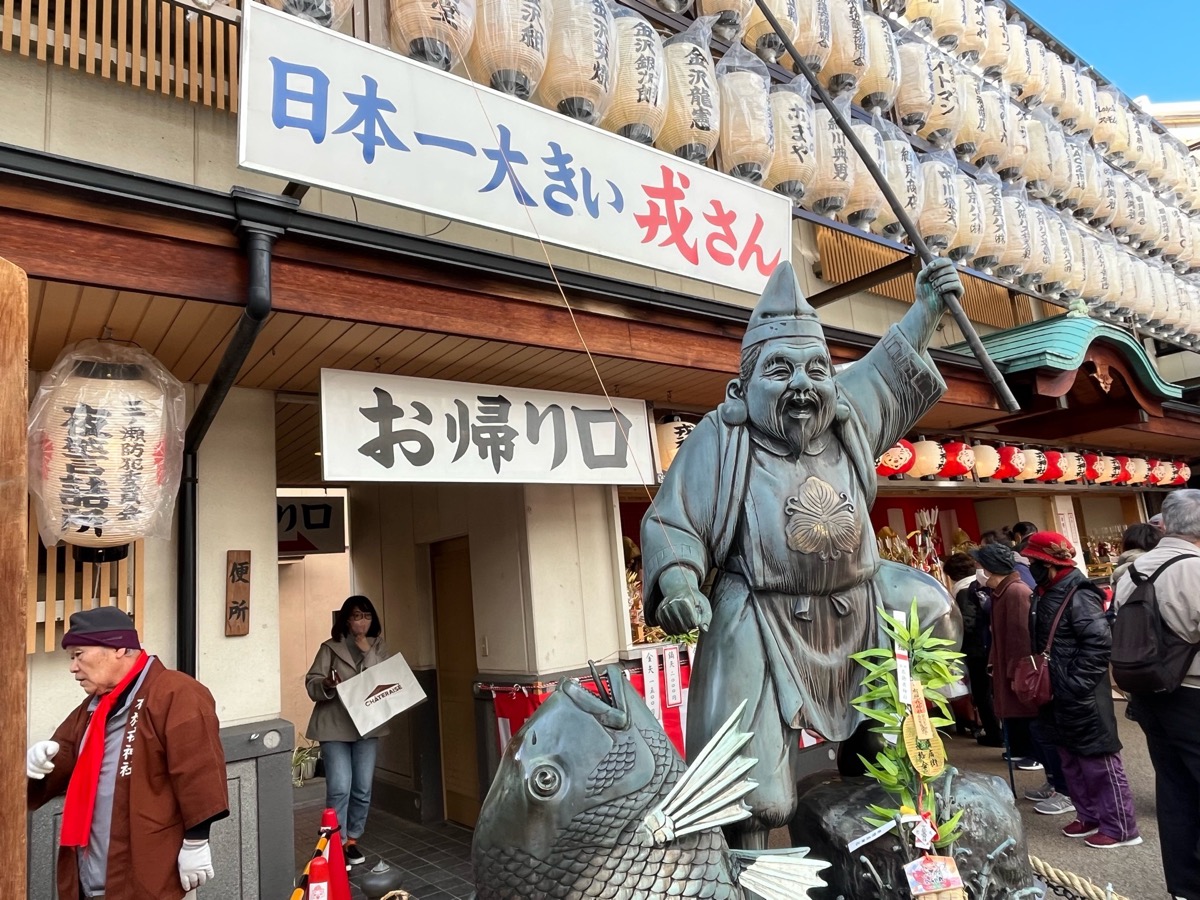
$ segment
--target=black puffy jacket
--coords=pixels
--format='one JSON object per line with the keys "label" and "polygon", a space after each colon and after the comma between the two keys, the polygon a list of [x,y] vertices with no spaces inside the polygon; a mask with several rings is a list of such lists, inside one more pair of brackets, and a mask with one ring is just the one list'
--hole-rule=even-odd
{"label": "black puffy jacket", "polygon": [[1031,610],[1031,632],[1038,652],[1045,647],[1053,620],[1063,602],[1074,588],[1075,593],[1059,624],[1051,654],[1050,671],[1054,700],[1040,711],[1039,718],[1053,743],[1081,756],[1092,757],[1119,752],[1121,748],[1108,674],[1111,651],[1111,627],[1104,613],[1102,591],[1075,569],[1069,575],[1043,592],[1040,588],[1034,592]]}

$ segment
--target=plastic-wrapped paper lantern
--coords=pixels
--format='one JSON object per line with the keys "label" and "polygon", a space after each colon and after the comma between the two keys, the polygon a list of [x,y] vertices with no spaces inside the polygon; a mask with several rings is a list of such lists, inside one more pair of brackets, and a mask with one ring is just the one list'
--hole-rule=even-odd
{"label": "plastic-wrapped paper lantern", "polygon": [[816,157],[818,174],[803,200],[804,207],[822,215],[830,215],[841,211],[845,206],[853,186],[854,169],[849,162],[853,152],[837,124],[824,106],[818,106],[814,112]]}
{"label": "plastic-wrapped paper lantern", "polygon": [[547,59],[548,5],[551,0],[478,0],[475,36],[468,54],[468,69],[471,77],[497,90],[526,100],[531,97],[544,72]]}
{"label": "plastic-wrapped paper lantern", "polygon": [[643,144],[653,144],[666,118],[668,103],[664,51],[661,39],[653,27],[638,13],[626,7],[613,6],[619,61],[612,101],[603,122],[603,127]]}
{"label": "plastic-wrapped paper lantern", "polygon": [[774,133],[774,150],[764,187],[789,197],[796,203],[801,203],[817,174],[815,138],[815,110],[807,82],[798,83],[804,79],[798,79],[789,84],[772,86],[770,100]]}
{"label": "plastic-wrapped paper lantern", "polygon": [[967,29],[968,17],[965,0],[908,0],[905,10],[906,17],[915,24],[928,24],[940,47],[947,52],[956,52]]}
{"label": "plastic-wrapped paper lantern", "polygon": [[1022,449],[1012,446],[1002,446],[998,448],[1000,464],[993,476],[1003,481],[1013,481],[1024,471],[1026,464],[1025,454]]}
{"label": "plastic-wrapped paper lantern", "polygon": [[988,45],[988,26],[984,0],[966,0],[965,4],[966,28],[957,48],[958,55],[968,64],[973,65],[979,62]]}
{"label": "plastic-wrapped paper lantern", "polygon": [[[461,61],[471,44],[474,34],[476,10],[474,0],[436,0],[432,3],[425,0],[389,0],[389,36],[394,49],[404,55],[448,72]],[[602,5],[604,0],[591,0]]]}
{"label": "plastic-wrapped paper lantern", "polygon": [[986,23],[987,43],[978,63],[990,80],[1000,80],[1012,50],[1007,25],[1007,9],[1003,2],[985,4],[984,13]]}
{"label": "plastic-wrapped paper lantern", "polygon": [[1149,461],[1141,457],[1134,457],[1129,460],[1128,467],[1129,476],[1128,483],[1135,485],[1140,485],[1146,483],[1150,472]]}
{"label": "plastic-wrapped paper lantern", "polygon": [[1005,133],[1006,138],[1000,150],[998,173],[1004,180],[1015,181],[1022,176],[1028,163],[1030,153],[1029,116],[1018,108],[1016,104],[1006,98],[1007,125]]}
{"label": "plastic-wrapped paper lantern", "polygon": [[1053,117],[1057,119],[1061,113],[1061,108],[1065,98],[1067,89],[1067,83],[1064,64],[1060,56],[1054,51],[1047,48],[1045,60],[1045,76],[1046,84],[1042,99],[1042,106]]}
{"label": "plastic-wrapped paper lantern", "polygon": [[61,541],[83,548],[76,555],[95,561],[123,558],[128,544],[146,537],[170,537],[181,468],[185,420],[184,387],[152,356],[140,348],[109,342],[85,341],[63,352],[37,390],[29,415],[29,479],[43,543],[51,548]]}
{"label": "plastic-wrapped paper lantern", "polygon": [[[1123,154],[1128,138],[1123,141],[1121,132],[1125,121],[1119,112],[1119,99],[1115,89],[1106,88],[1097,91],[1097,123],[1093,133],[1093,142],[1098,150],[1115,158]],[[1115,149],[1120,146],[1120,151]]]}
{"label": "plastic-wrapped paper lantern", "polygon": [[670,421],[660,423],[655,427],[661,470],[666,473],[683,443],[695,428],[695,424],[683,420],[675,415]]}
{"label": "plastic-wrapped paper lantern", "polygon": [[872,112],[885,112],[893,106],[899,90],[901,73],[897,44],[891,28],[885,19],[873,13],[865,12],[863,18],[867,38],[869,66],[859,82],[856,100],[861,107]]}
{"label": "plastic-wrapped paper lantern", "polygon": [[[875,124],[884,136],[885,174],[889,183],[911,218],[915,221],[919,218],[923,202],[923,186],[919,159],[914,149],[901,130],[891,123],[876,117]],[[890,206],[885,203],[879,209],[879,213],[872,226],[875,231],[897,240],[902,239],[904,232]]]}
{"label": "plastic-wrapped paper lantern", "polygon": [[1022,20],[1010,21],[1005,27],[1009,33],[1010,55],[1002,73],[1004,81],[1016,96],[1022,96],[1026,91],[1031,74],[1030,49],[1028,43],[1026,27]]}
{"label": "plastic-wrapped paper lantern", "polygon": [[976,257],[985,237],[986,225],[982,195],[976,181],[960,170],[956,175],[958,186],[958,228],[948,252],[949,257],[957,261],[969,261]]}
{"label": "plastic-wrapped paper lantern", "polygon": [[916,461],[915,451],[912,443],[906,440],[901,439],[881,456],[877,463],[876,470],[879,475],[890,478],[898,478],[911,471]]}
{"label": "plastic-wrapped paper lantern", "polygon": [[1085,477],[1087,465],[1083,456],[1075,452],[1064,452],[1060,461],[1063,473],[1059,480],[1066,483],[1073,483],[1081,481]]}
{"label": "plastic-wrapped paper lantern", "polygon": [[[742,37],[743,45],[766,62],[773,63],[778,62],[784,52],[784,44],[755,2],[751,7],[748,21]],[[799,9],[795,0],[767,0],[767,5],[782,27],[787,38],[794,44],[800,32]]]}
{"label": "plastic-wrapped paper lantern", "polygon": [[925,124],[919,131],[920,135],[936,147],[950,149],[954,147],[965,116],[964,101],[960,96],[957,75],[957,64],[947,55],[930,47],[929,55],[935,92],[935,103],[927,115]]}
{"label": "plastic-wrapped paper lantern", "polygon": [[1176,475],[1173,485],[1186,485],[1190,481],[1191,475],[1191,468],[1186,462],[1180,461],[1175,463]]}
{"label": "plastic-wrapped paper lantern", "polygon": [[972,446],[975,462],[975,474],[980,480],[987,481],[997,474],[1001,464],[1000,455],[997,449],[991,445],[981,444],[976,444]]}
{"label": "plastic-wrapped paper lantern", "polygon": [[977,182],[984,216],[984,234],[972,264],[976,269],[991,270],[999,261],[1002,255],[1007,252],[1008,236],[1003,199],[1003,189],[998,177],[982,172]]}
{"label": "plastic-wrapped paper lantern", "polygon": [[901,126],[909,133],[922,132],[938,100],[935,88],[935,81],[931,48],[920,38],[905,32],[899,39],[898,48],[902,77],[895,101],[895,106]]}
{"label": "plastic-wrapped paper lantern", "polygon": [[754,184],[762,182],[774,154],[774,130],[769,98],[770,75],[764,63],[742,45],[736,43],[722,58],[715,68],[720,97],[720,126],[717,157],[720,171]]}
{"label": "plastic-wrapped paper lantern", "polygon": [[1025,466],[1017,479],[1023,481],[1037,481],[1045,474],[1047,467],[1047,459],[1045,453],[1040,450],[1026,448],[1024,452],[1025,456]]}
{"label": "plastic-wrapped paper lantern", "polygon": [[870,63],[862,0],[828,0],[830,16],[832,49],[821,75],[822,81],[831,94],[846,94],[853,97],[861,80],[867,71]]}
{"label": "plastic-wrapped paper lantern", "polygon": [[1019,192],[1006,192],[1003,197],[1007,237],[1008,241],[1006,250],[1001,256],[996,267],[996,274],[1001,277],[1013,279],[1027,272],[1031,268],[1033,257],[1033,236],[1029,213],[1029,201]]}
{"label": "plastic-wrapped paper lantern", "polygon": [[1114,474],[1112,479],[1112,483],[1117,484],[1128,484],[1132,474],[1130,468],[1130,458],[1126,456],[1117,456],[1113,457],[1114,465]]}
{"label": "plastic-wrapped paper lantern", "polygon": [[1011,105],[1007,97],[999,90],[990,86],[982,90],[981,97],[985,112],[984,129],[978,142],[974,157],[974,161],[977,166],[988,166],[999,171],[1003,168],[1001,163],[1007,152],[1009,140],[1009,132],[1013,125],[1010,117]]}
{"label": "plastic-wrapped paper lantern", "polygon": [[[814,74],[820,74],[831,55],[832,47],[830,0],[795,0],[799,13],[799,33],[792,43],[803,61]],[[785,52],[780,59],[780,64],[799,75],[798,66]]]}
{"label": "plastic-wrapped paper lantern", "polygon": [[960,480],[971,472],[975,466],[975,455],[971,446],[961,441],[949,441],[942,446],[947,460],[938,473],[939,477]]}
{"label": "plastic-wrapped paper lantern", "polygon": [[1060,451],[1048,450],[1043,452],[1046,460],[1046,467],[1044,472],[1036,479],[1041,482],[1048,483],[1056,482],[1062,479],[1064,472],[1062,461],[1063,454]]}
{"label": "plastic-wrapped paper lantern", "polygon": [[[266,0],[267,5],[303,20],[311,22],[322,27],[340,30],[341,24],[352,9],[351,0]],[[205,9],[209,9],[213,4],[212,0],[198,4]]]}
{"label": "plastic-wrapped paper lantern", "polygon": [[726,41],[732,43],[742,29],[754,6],[754,0],[698,0],[697,11],[702,17],[716,17],[711,30]]}
{"label": "plastic-wrapped paper lantern", "polygon": [[1027,61],[1028,67],[1023,91],[1018,98],[1030,106],[1041,104],[1046,89],[1047,80],[1047,49],[1044,43],[1035,38],[1027,38]]}
{"label": "plastic-wrapped paper lantern", "polygon": [[957,235],[959,215],[957,168],[951,161],[931,156],[922,163],[923,201],[921,213],[917,225],[922,237],[935,253],[946,252]]}
{"label": "plastic-wrapped paper lantern", "polygon": [[963,108],[962,120],[956,138],[955,151],[959,157],[972,161],[988,129],[988,111],[984,101],[983,81],[970,71],[960,68],[956,73],[956,80],[959,98]]}
{"label": "plastic-wrapped paper lantern", "polygon": [[914,444],[915,463],[910,473],[915,477],[920,478],[936,476],[946,464],[946,450],[938,441],[922,440]]}
{"label": "plastic-wrapped paper lantern", "polygon": [[660,149],[697,163],[704,163],[716,147],[720,122],[719,99],[714,66],[710,50],[711,31],[704,19],[698,19],[685,31],[664,41],[669,102],[666,120],[656,143]]}
{"label": "plastic-wrapped paper lantern", "polygon": [[603,118],[611,101],[616,82],[617,48],[614,19],[606,0],[552,0],[551,35],[546,69],[538,89],[539,100],[543,106],[589,124],[598,124]]}
{"label": "plastic-wrapped paper lantern", "polygon": [[[856,153],[851,153],[851,161],[854,171],[851,190],[840,217],[855,227],[866,228],[873,223],[886,203],[878,185],[868,171],[861,157]],[[887,165],[884,141],[880,132],[871,125],[854,121],[851,126],[859,140],[886,177]]]}

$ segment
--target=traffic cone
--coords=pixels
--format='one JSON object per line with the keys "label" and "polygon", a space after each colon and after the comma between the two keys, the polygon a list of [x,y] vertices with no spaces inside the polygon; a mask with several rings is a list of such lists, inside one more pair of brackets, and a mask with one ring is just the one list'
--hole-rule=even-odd
{"label": "traffic cone", "polygon": [[351,900],[350,888],[339,826],[336,811],[331,808],[326,808],[322,816],[321,829],[329,833],[329,842],[326,852],[329,874],[329,889],[328,900]]}
{"label": "traffic cone", "polygon": [[306,900],[332,900],[332,895],[330,891],[330,868],[329,861],[320,855],[309,862],[308,873],[308,886]]}

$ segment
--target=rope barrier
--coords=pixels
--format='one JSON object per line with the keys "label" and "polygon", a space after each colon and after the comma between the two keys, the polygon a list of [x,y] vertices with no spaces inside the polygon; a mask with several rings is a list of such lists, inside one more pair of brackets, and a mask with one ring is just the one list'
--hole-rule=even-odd
{"label": "rope barrier", "polygon": [[1073,892],[1084,900],[1130,900],[1112,891],[1111,886],[1107,888],[1102,888],[1089,880],[1085,880],[1074,874],[1057,869],[1036,857],[1030,856],[1029,860],[1035,873],[1049,884],[1065,887]]}

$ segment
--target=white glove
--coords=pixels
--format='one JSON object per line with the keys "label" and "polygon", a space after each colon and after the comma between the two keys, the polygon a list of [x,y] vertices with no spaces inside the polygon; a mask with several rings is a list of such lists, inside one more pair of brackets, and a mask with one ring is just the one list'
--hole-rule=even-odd
{"label": "white glove", "polygon": [[195,841],[185,839],[178,856],[178,868],[181,884],[185,892],[203,885],[210,879],[215,877],[210,848],[208,841]]}
{"label": "white glove", "polygon": [[27,777],[34,779],[42,779],[54,769],[54,765],[51,761],[59,751],[60,746],[56,741],[47,740],[37,742],[27,750]]}

